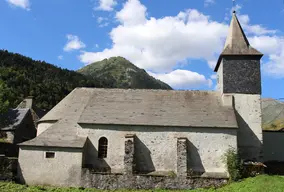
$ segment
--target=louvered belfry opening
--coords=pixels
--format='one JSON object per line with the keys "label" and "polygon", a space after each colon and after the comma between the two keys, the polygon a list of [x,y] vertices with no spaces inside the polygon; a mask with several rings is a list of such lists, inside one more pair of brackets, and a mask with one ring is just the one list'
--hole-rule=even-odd
{"label": "louvered belfry opening", "polygon": [[98,151],[98,158],[106,158],[107,156],[107,152],[108,142],[107,138],[103,137],[102,136],[99,140]]}

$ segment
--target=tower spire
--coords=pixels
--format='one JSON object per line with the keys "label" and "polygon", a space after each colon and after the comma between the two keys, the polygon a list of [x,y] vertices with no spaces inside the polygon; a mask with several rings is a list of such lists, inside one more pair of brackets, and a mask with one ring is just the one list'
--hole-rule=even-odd
{"label": "tower spire", "polygon": [[217,72],[218,68],[223,57],[228,56],[259,56],[260,58],[264,55],[258,51],[252,47],[251,47],[247,38],[240,24],[236,15],[236,11],[234,11],[232,17],[227,38],[225,44],[223,51],[220,56],[214,71]]}

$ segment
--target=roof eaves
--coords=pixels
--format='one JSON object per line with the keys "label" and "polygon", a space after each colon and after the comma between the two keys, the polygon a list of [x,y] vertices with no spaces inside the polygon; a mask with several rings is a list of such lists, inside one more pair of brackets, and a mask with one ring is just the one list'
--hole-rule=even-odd
{"label": "roof eaves", "polygon": [[78,123],[81,127],[85,125],[105,126],[108,125],[125,126],[145,126],[158,127],[162,128],[163,127],[168,127],[191,128],[210,128],[227,129],[238,129],[238,126],[236,122],[235,125],[225,127],[221,126],[204,125],[200,126],[192,125],[184,126],[186,125],[167,125],[149,124],[134,124],[128,123],[130,124],[107,123],[95,123],[78,122]]}
{"label": "roof eaves", "polygon": [[219,59],[218,57],[217,63],[214,69],[214,72],[217,72],[223,58],[223,57],[230,56],[237,56],[252,57],[256,57],[257,59],[261,59],[263,56],[263,54],[259,52],[259,54],[238,54],[228,53],[224,53],[220,54]]}

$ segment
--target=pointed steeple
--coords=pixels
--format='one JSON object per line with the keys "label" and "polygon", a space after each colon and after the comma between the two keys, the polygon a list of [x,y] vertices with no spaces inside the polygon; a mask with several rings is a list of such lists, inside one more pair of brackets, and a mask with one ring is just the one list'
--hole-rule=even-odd
{"label": "pointed steeple", "polygon": [[223,51],[220,56],[214,71],[217,72],[219,66],[221,61],[224,56],[259,56],[260,58],[264,55],[263,54],[252,47],[251,47],[247,38],[240,24],[236,15],[236,13],[234,10],[230,26],[229,31],[225,44]]}

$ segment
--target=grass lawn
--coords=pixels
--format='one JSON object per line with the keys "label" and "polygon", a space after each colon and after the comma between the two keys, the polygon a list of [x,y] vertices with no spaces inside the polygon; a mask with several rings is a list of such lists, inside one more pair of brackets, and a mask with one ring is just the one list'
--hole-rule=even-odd
{"label": "grass lawn", "polygon": [[[284,177],[280,176],[273,176],[261,175],[254,178],[249,178],[244,180],[240,182],[232,183],[222,188],[216,190],[212,189],[189,190],[185,190],[183,191],[197,192],[215,192],[213,191],[220,192],[284,192]],[[28,187],[24,185],[20,185],[11,183],[0,182],[0,191],[3,192],[44,192],[42,191],[49,192],[95,192],[101,190],[92,189],[88,189],[64,188],[41,187],[38,186]],[[121,192],[126,191],[133,192],[136,190],[117,190],[117,192]],[[153,192],[153,190],[139,190],[142,192]],[[171,190],[154,190],[160,192],[166,192]]]}

